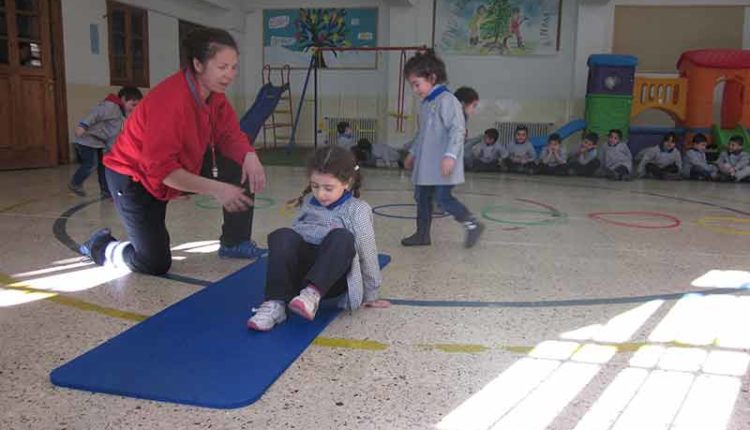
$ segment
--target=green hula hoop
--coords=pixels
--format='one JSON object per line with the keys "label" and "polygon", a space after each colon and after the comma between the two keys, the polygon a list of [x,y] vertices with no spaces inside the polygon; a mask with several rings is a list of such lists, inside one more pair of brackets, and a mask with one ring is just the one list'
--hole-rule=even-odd
{"label": "green hula hoop", "polygon": [[[212,197],[203,195],[199,195],[193,199],[197,207],[205,209],[219,209],[221,206]],[[254,207],[256,210],[269,208],[275,206],[275,200],[271,198],[267,197],[259,196],[255,196],[254,199],[255,205]],[[264,205],[258,205],[258,202],[264,202]]]}

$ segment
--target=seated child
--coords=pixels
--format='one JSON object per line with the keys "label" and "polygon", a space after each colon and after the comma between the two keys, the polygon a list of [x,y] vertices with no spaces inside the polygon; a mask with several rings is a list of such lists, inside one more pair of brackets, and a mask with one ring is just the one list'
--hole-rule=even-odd
{"label": "seated child", "polygon": [[346,149],[350,149],[356,145],[354,134],[353,135],[353,130],[348,122],[342,121],[337,124],[337,130],[338,134],[337,137],[336,144]]}
{"label": "seated child", "polygon": [[563,175],[567,174],[567,153],[565,149],[561,144],[560,134],[554,133],[548,137],[548,143],[541,155],[540,159],[539,172],[543,174],[554,175]]}
{"label": "seated child", "polygon": [[636,156],[636,160],[638,163],[637,173],[639,177],[645,177],[649,176],[656,179],[680,179],[679,175],[682,168],[682,158],[680,152],[676,147],[677,141],[677,135],[671,132],[664,135],[661,144],[641,150]]}
{"label": "seated child", "polygon": [[498,129],[493,128],[485,130],[482,142],[472,147],[472,162],[473,170],[480,172],[483,171],[498,171],[500,162],[508,156],[504,146],[497,142],[499,135]]}
{"label": "seated child", "polygon": [[264,301],[247,322],[248,328],[259,331],[267,331],[286,320],[286,308],[308,320],[314,320],[321,298],[338,297],[338,305],[343,308],[353,310],[361,306],[382,308],[390,306],[388,301],[378,299],[381,277],[370,206],[358,198],[361,177],[352,152],[336,146],[328,146],[315,151],[307,166],[309,185],[298,199],[291,202],[300,208],[291,228],[279,228],[268,235],[269,256]]}
{"label": "seated child", "polygon": [[373,145],[369,140],[365,138],[361,138],[354,147],[350,148],[355,157],[355,159],[358,165],[371,166],[375,165],[372,155],[372,149]]}
{"label": "seated child", "polygon": [[622,133],[620,129],[613,129],[609,131],[607,144],[600,148],[599,153],[600,171],[607,177],[613,180],[630,180],[632,169],[632,155],[626,143],[621,141]]}
{"label": "seated child", "polygon": [[569,167],[567,172],[571,175],[588,176],[594,176],[600,166],[600,162],[597,155],[598,152],[597,147],[599,136],[595,132],[590,132],[585,134],[577,151],[573,153],[568,163]]}
{"label": "seated child", "polygon": [[533,173],[535,169],[536,156],[536,152],[532,144],[528,139],[528,127],[521,125],[516,128],[514,141],[506,145],[508,156],[504,163],[506,170],[519,173]]}
{"label": "seated child", "polygon": [[743,138],[737,135],[730,137],[728,150],[721,153],[717,162],[718,167],[721,180],[738,182],[750,179],[750,154],[743,151]]}
{"label": "seated child", "polygon": [[718,167],[708,164],[706,157],[707,139],[705,135],[698,133],[693,137],[692,144],[692,148],[686,152],[683,158],[682,169],[682,176],[687,179],[702,180],[714,180],[718,178]]}
{"label": "seated child", "polygon": [[79,124],[75,130],[75,148],[81,163],[71,179],[68,188],[75,194],[82,197],[87,196],[81,184],[97,169],[101,197],[109,198],[110,195],[105,176],[105,170],[102,160],[103,154],[110,150],[123,125],[123,121],[137,105],[142,98],[142,92],[136,87],[123,87],[117,95],[109,94],[103,101],[99,102]]}

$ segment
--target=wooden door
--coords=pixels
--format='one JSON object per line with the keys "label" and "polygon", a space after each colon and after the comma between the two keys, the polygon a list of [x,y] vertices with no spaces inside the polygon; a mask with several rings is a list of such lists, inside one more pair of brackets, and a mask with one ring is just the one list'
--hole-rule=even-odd
{"label": "wooden door", "polygon": [[50,0],[0,0],[0,169],[9,169],[54,166],[58,160],[58,140],[55,99],[56,93],[51,45]]}

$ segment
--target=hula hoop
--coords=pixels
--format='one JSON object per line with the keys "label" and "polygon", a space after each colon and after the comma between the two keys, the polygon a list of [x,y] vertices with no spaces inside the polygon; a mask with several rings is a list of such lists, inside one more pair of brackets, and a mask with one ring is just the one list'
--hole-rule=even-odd
{"label": "hula hoop", "polygon": [[[416,207],[416,204],[387,204],[378,206],[372,208],[372,212],[377,215],[382,216],[387,218],[402,219],[415,220],[417,216],[410,216],[396,215],[388,214],[381,211],[384,209],[395,207]],[[445,214],[439,215],[433,214],[433,219],[445,218],[451,215],[446,213]]]}
{"label": "hula hoop", "polygon": [[[666,214],[656,212],[634,211],[623,211],[621,212],[599,212],[591,213],[588,215],[591,219],[622,227],[648,229],[658,229],[675,228],[681,226],[681,221],[676,217]],[[606,218],[611,215],[628,216],[646,216],[666,219],[672,223],[663,225],[648,225],[625,222],[613,220]]]}
{"label": "hula hoop", "polygon": [[[501,224],[505,224],[521,226],[537,226],[554,224],[562,221],[567,218],[567,214],[563,213],[556,209],[550,206],[527,200],[517,199],[516,200],[541,206],[547,210],[528,209],[513,207],[514,206],[498,205],[488,206],[482,209],[481,214],[484,218]],[[535,221],[516,221],[499,218],[491,215],[492,211],[501,210],[507,213],[518,214],[534,214],[551,216],[552,218],[543,219]]]}
{"label": "hula hoop", "polygon": [[[221,207],[216,200],[209,196],[201,195],[194,197],[193,199],[196,206],[203,209],[220,209]],[[255,196],[253,199],[256,204],[254,205],[254,209],[264,209],[269,208],[275,205],[275,201],[271,198],[260,196]],[[263,205],[257,205],[258,201],[266,203]]]}

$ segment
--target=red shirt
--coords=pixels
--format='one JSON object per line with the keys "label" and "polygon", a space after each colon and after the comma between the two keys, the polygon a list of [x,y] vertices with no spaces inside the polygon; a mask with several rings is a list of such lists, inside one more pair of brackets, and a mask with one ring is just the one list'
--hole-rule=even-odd
{"label": "red shirt", "polygon": [[213,141],[217,151],[241,165],[246,154],[254,150],[247,135],[241,131],[236,114],[224,94],[212,93],[205,103],[194,91],[198,86],[191,72],[179,71],[151,89],[125,122],[124,127],[113,148],[104,158],[104,164],[118,173],[129,176],[135,181],[141,183],[146,190],[159,200],[170,200],[179,196],[182,192],[167,186],[162,182],[171,172],[181,168],[193,174],[199,174],[208,145]]}

